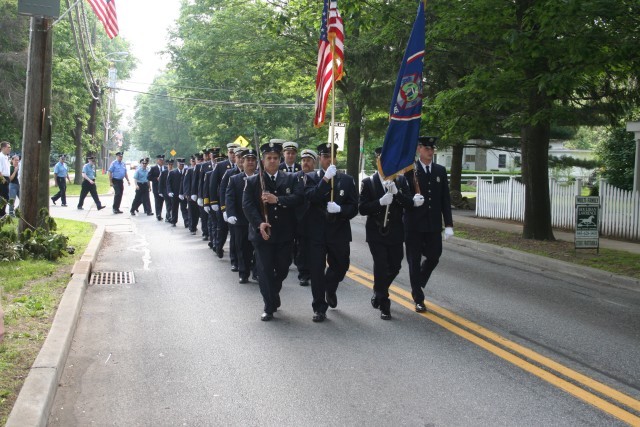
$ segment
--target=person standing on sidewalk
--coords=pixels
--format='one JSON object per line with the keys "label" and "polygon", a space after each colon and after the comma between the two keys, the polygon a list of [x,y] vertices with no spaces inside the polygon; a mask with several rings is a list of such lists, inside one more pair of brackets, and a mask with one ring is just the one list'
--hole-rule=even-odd
{"label": "person standing on sidewalk", "polygon": [[4,141],[0,143],[0,218],[6,214],[6,204],[8,204],[9,198],[10,163],[8,158],[11,148],[10,142]]}
{"label": "person standing on sidewalk", "polygon": [[95,157],[91,156],[87,158],[87,163],[83,167],[82,172],[83,180],[77,210],[83,210],[83,204],[87,193],[90,193],[96,205],[98,211],[104,209],[104,207],[101,203],[98,196],[95,181],[96,176],[95,163]]}
{"label": "person standing on sidewalk", "polygon": [[67,206],[66,201],[66,186],[67,180],[70,184],[70,179],[68,171],[68,167],[65,162],[67,156],[63,155],[60,155],[59,162],[55,164],[54,171],[54,175],[55,183],[59,190],[51,199],[52,203],[56,205],[56,200],[61,199],[62,204],[63,208]]}
{"label": "person standing on sidewalk", "polygon": [[129,186],[130,185],[126,165],[123,161],[123,152],[116,152],[116,159],[111,164],[108,170],[109,179],[111,187],[114,189],[113,212],[115,214],[120,214],[124,213],[120,209],[123,193],[123,180],[126,179]]}
{"label": "person standing on sidewalk", "polygon": [[19,173],[20,165],[20,156],[16,154],[12,157],[11,162],[10,170],[9,191],[9,215],[13,217],[15,216],[14,208],[15,204],[15,200],[20,197]]}
{"label": "person standing on sidewalk", "polygon": [[135,198],[134,199],[130,211],[131,216],[135,216],[137,210],[142,203],[144,211],[149,217],[153,215],[151,208],[150,200],[149,196],[150,190],[148,178],[149,171],[147,167],[149,161],[148,157],[140,160],[140,166],[135,172],[133,177],[136,188]]}
{"label": "person standing on sidewalk", "polygon": [[414,169],[405,173],[405,177],[409,185],[414,206],[406,211],[404,216],[405,234],[405,242],[412,294],[416,312],[425,312],[424,295],[423,291],[433,271],[439,263],[439,259],[442,253],[442,227],[443,219],[445,224],[444,238],[447,239],[454,235],[450,196],[446,168],[433,162],[434,153],[436,146],[436,137],[423,136],[418,138],[418,146],[417,150],[419,158],[414,165]]}

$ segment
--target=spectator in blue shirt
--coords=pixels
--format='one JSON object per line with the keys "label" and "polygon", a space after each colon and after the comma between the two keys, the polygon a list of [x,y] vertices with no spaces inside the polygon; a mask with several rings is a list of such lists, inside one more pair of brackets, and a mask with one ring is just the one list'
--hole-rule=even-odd
{"label": "spectator in blue shirt", "polygon": [[70,184],[70,178],[68,172],[68,167],[65,162],[66,158],[65,155],[60,155],[59,162],[55,164],[54,171],[54,175],[55,183],[59,190],[51,199],[54,205],[56,205],[56,200],[61,199],[63,208],[67,206],[66,199],[66,186],[67,180]]}
{"label": "spectator in blue shirt", "polygon": [[108,170],[110,184],[114,189],[113,212],[115,214],[119,214],[123,213],[120,208],[123,192],[123,180],[126,179],[129,186],[130,184],[125,163],[122,161],[123,157],[123,152],[116,152],[116,159],[111,164]]}
{"label": "spectator in blue shirt", "polygon": [[78,210],[83,210],[83,204],[87,193],[90,193],[95,203],[98,211],[106,207],[102,205],[98,197],[95,181],[96,176],[95,163],[95,157],[91,156],[87,158],[87,163],[83,167],[82,172],[83,180],[78,205]]}
{"label": "spectator in blue shirt", "polygon": [[144,211],[148,216],[154,215],[151,209],[149,193],[150,189],[148,178],[149,169],[147,167],[149,161],[148,157],[140,160],[140,166],[135,172],[133,177],[136,188],[136,193],[130,211],[131,216],[135,216],[137,210],[142,203]]}

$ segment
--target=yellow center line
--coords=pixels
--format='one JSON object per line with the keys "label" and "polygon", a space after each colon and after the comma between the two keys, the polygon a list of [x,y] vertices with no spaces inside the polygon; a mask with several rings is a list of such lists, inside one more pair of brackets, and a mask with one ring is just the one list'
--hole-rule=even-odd
{"label": "yellow center line", "polygon": [[[640,417],[633,414],[525,360],[459,327],[440,317],[430,313],[418,313],[424,317],[461,337],[466,339],[526,371],[531,373],[561,389],[631,425],[640,425]],[[472,331],[496,342],[505,347],[549,368],[554,370],[558,373],[623,404],[635,410],[640,410],[640,401],[552,360],[461,317],[431,302],[425,301],[428,308],[442,316],[459,324]],[[390,299],[407,308],[413,310],[414,306],[410,293],[392,284]],[[373,288],[372,275],[351,265],[347,277],[369,288]]]}

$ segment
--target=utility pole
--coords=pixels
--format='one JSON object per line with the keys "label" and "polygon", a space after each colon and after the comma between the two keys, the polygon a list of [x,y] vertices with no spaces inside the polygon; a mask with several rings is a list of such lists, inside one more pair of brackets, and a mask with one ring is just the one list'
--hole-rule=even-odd
{"label": "utility pole", "polygon": [[48,208],[49,192],[49,163],[51,143],[51,110],[52,42],[51,19],[39,16],[32,16],[30,20],[30,37],[26,84],[23,135],[22,147],[23,147],[21,194],[21,209],[22,215],[19,225],[20,233],[28,228],[37,227],[38,211],[42,208]]}

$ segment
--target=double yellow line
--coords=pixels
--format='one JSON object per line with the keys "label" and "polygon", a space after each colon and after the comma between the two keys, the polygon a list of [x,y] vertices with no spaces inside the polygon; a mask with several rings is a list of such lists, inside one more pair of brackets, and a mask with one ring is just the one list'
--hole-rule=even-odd
{"label": "double yellow line", "polygon": [[[429,311],[420,315],[501,358],[617,418],[631,425],[640,426],[640,401],[587,376],[571,369],[540,354],[503,337],[448,310],[430,302],[424,301]],[[390,288],[390,299],[407,308],[413,310],[414,305],[410,292],[393,285]],[[351,266],[347,275],[351,280],[373,289],[373,276],[357,267]]]}

